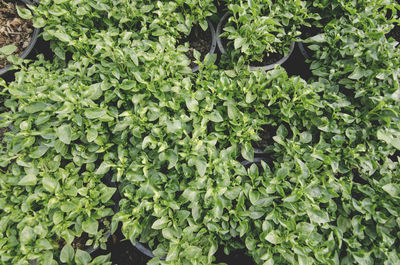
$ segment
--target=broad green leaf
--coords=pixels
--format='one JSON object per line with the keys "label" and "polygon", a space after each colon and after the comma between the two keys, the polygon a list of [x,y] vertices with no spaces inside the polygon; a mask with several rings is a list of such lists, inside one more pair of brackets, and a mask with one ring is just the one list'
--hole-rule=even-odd
{"label": "broad green leaf", "polygon": [[189,111],[193,112],[197,112],[198,110],[198,101],[195,99],[189,97],[185,99],[186,105],[189,110]]}
{"label": "broad green leaf", "polygon": [[85,265],[89,264],[89,263],[91,259],[90,254],[88,252],[78,249],[76,250],[75,259],[76,265]]}
{"label": "broad green leaf", "polygon": [[89,128],[87,131],[87,138],[88,142],[93,142],[98,136],[98,132],[97,130],[93,128]]}
{"label": "broad green leaf", "polygon": [[33,186],[31,185],[36,185],[37,181],[37,177],[36,176],[31,174],[27,174],[26,176],[21,179],[18,183],[18,185],[29,186],[29,185]]}
{"label": "broad green leaf", "polygon": [[83,222],[82,223],[82,229],[89,234],[95,235],[97,233],[99,224],[98,225],[98,221],[93,218],[89,218]]}
{"label": "broad green leaf", "polygon": [[29,9],[25,8],[22,8],[17,5],[16,6],[17,12],[19,16],[23,19],[27,20],[32,18],[33,17],[32,14]]}
{"label": "broad green leaf", "polygon": [[321,33],[309,38],[309,41],[314,42],[315,42],[319,43],[324,42],[326,41],[326,37],[324,33]]}
{"label": "broad green leaf", "polygon": [[27,244],[31,242],[35,238],[35,234],[34,230],[30,227],[29,226],[25,226],[20,233],[20,239],[22,243]]}
{"label": "broad green leaf", "polygon": [[106,115],[107,114],[107,110],[106,109],[93,108],[85,110],[85,116],[90,119],[97,119],[102,117]]}
{"label": "broad green leaf", "polygon": [[163,217],[159,219],[154,222],[151,228],[157,230],[162,229],[166,227],[169,221],[169,218],[167,216],[163,216]]}
{"label": "broad green leaf", "polygon": [[250,161],[251,163],[254,159],[254,149],[251,144],[252,143],[247,142],[246,143],[242,145],[241,152],[242,157],[246,160]]}
{"label": "broad green leaf", "polygon": [[207,116],[209,120],[213,121],[214,122],[219,123],[224,121],[221,115],[218,110],[215,110]]}
{"label": "broad green leaf", "polygon": [[42,180],[43,186],[46,190],[50,192],[54,192],[59,184],[56,180],[50,177],[44,177]]}
{"label": "broad green leaf", "polygon": [[18,48],[14,45],[6,45],[0,48],[0,56],[1,54],[6,55],[10,55],[14,53],[17,49]]}
{"label": "broad green leaf", "polygon": [[240,37],[239,37],[235,39],[234,42],[234,47],[235,49],[239,49],[245,42],[246,44],[246,40],[244,38]]}
{"label": "broad green leaf", "polygon": [[30,114],[38,112],[43,110],[48,107],[48,105],[42,102],[38,102],[30,104],[28,106],[24,107],[25,112],[29,113]]}
{"label": "broad green leaf", "polygon": [[269,232],[265,238],[267,241],[273,244],[279,244],[283,242],[283,240],[280,236],[278,232],[275,230],[271,230],[273,231]]}
{"label": "broad green leaf", "polygon": [[398,196],[400,193],[400,185],[398,184],[392,183],[388,183],[390,184],[387,184],[383,186],[382,185],[382,189],[393,197],[398,197]]}
{"label": "broad green leaf", "polygon": [[66,144],[70,144],[71,142],[71,138],[72,132],[71,127],[68,123],[68,125],[65,124],[59,127],[58,126],[56,133],[60,140],[62,142]]}
{"label": "broad green leaf", "polygon": [[316,208],[310,208],[312,209],[307,209],[307,212],[311,221],[312,221],[319,224],[326,223],[330,221],[329,216],[327,212]]}
{"label": "broad green leaf", "polygon": [[115,194],[116,190],[116,188],[112,187],[104,187],[106,188],[102,189],[102,193],[100,199],[102,203],[105,203],[110,201],[111,197]]}
{"label": "broad green leaf", "polygon": [[201,159],[196,159],[195,161],[195,165],[198,172],[200,176],[204,176],[206,172],[207,168],[207,162]]}
{"label": "broad green leaf", "polygon": [[364,70],[363,70],[359,67],[357,66],[354,71],[353,71],[351,75],[348,76],[349,79],[358,80],[362,77],[364,76]]}
{"label": "broad green leaf", "polygon": [[38,158],[42,157],[48,150],[49,148],[48,146],[44,146],[42,145],[38,147],[35,147],[31,153],[29,155],[30,157],[35,159]]}
{"label": "broad green leaf", "polygon": [[67,43],[71,42],[72,39],[71,38],[68,34],[60,32],[55,32],[54,35],[55,37],[64,42],[69,42]]}
{"label": "broad green leaf", "polygon": [[41,238],[37,240],[36,245],[36,246],[42,250],[52,250],[53,248],[53,247],[49,241],[50,240],[48,240],[44,238]]}
{"label": "broad green leaf", "polygon": [[73,261],[74,255],[75,254],[74,250],[72,246],[68,244],[66,244],[62,249],[60,253],[60,258],[61,262],[65,263],[69,263]]}

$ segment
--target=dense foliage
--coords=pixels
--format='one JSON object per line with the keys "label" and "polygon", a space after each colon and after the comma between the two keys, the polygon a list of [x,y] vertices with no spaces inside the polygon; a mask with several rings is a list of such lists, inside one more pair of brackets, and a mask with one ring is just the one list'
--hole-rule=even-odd
{"label": "dense foliage", "polygon": [[[28,264],[34,260],[39,264],[111,264],[109,254],[92,259],[85,249],[89,246],[105,248],[108,232],[114,233],[120,223],[125,237],[133,243],[138,241],[147,245],[156,256],[148,264],[216,264],[216,250],[223,249],[226,254],[241,248],[259,264],[399,264],[400,202],[400,130],[399,126],[400,100],[398,42],[386,36],[398,19],[395,12],[400,6],[395,1],[278,1],[260,0],[238,1],[179,1],[43,0],[35,9],[34,25],[43,28],[43,38],[51,40],[55,58],[50,62],[41,57],[29,64],[13,60],[19,70],[14,81],[9,83],[0,80],[2,106],[0,127],[12,126],[0,146],[0,264]],[[216,63],[217,55],[207,55],[201,63],[198,51],[193,52],[201,71],[195,74],[190,71],[187,46],[178,44],[197,24],[205,30],[207,18],[220,16],[228,9],[232,14],[230,22],[238,24],[227,31],[239,57],[222,59],[223,70]],[[305,42],[314,53],[310,66],[313,76],[306,81],[299,76],[290,76],[280,65],[271,71],[249,71],[247,64],[252,56],[278,51],[298,36],[302,22],[319,29]],[[263,150],[263,161],[254,163],[242,163],[255,161],[255,148]],[[121,196],[117,213],[112,196],[118,192]],[[218,14],[216,8],[225,5],[226,9]]]}

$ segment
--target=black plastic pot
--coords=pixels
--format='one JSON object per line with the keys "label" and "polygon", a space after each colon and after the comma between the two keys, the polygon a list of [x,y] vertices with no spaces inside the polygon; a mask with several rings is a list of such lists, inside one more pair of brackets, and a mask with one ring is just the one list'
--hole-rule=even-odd
{"label": "black plastic pot", "polygon": [[[23,52],[20,57],[23,59],[27,58],[30,54],[35,46],[38,39],[38,36],[40,32],[40,29],[36,28],[35,27],[32,34],[32,38],[29,44]],[[0,69],[0,77],[3,77],[9,70],[12,65],[12,64],[6,66],[5,67]],[[29,0],[18,0],[18,1],[23,3],[24,4],[28,7],[28,5],[33,5],[33,3]]]}
{"label": "black plastic pot", "polygon": [[[280,65],[286,62],[289,58],[293,52],[295,47],[295,42],[293,41],[290,46],[290,50],[289,53],[276,62],[272,64],[261,66],[249,66],[250,70],[252,70],[252,71],[261,69],[267,71],[272,70],[276,65]],[[219,22],[218,24],[216,33],[217,37],[217,44],[219,49],[222,54],[225,54],[226,52],[225,48],[220,37],[222,33],[222,28],[226,21],[230,15],[230,12],[226,12],[222,17]]]}
{"label": "black plastic pot", "polygon": [[[215,29],[212,23],[208,20],[207,19],[209,30],[210,28],[211,36],[211,40],[212,38],[211,45],[210,49],[208,53],[209,54],[214,54],[215,52],[217,40],[216,35]],[[197,65],[192,68],[192,72],[194,73],[198,71],[199,71],[199,65]]]}

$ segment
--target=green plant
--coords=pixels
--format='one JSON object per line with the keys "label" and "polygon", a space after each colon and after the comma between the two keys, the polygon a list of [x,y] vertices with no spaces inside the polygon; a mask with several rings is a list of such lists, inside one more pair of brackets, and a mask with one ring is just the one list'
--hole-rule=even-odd
{"label": "green plant", "polygon": [[232,15],[228,20],[224,27],[224,32],[221,36],[233,42],[234,49],[240,50],[241,54],[245,55],[246,60],[263,62],[264,55],[278,54],[283,55],[288,53],[290,44],[301,33],[297,30],[305,23],[305,18],[307,11],[305,2],[301,1],[276,1],[252,0],[250,1],[226,1],[228,4],[228,8]]}
{"label": "green plant", "polygon": [[[76,79],[75,71],[79,71],[79,67],[60,70],[51,70],[59,66],[59,61],[53,64],[45,63],[42,57],[33,65],[29,66],[30,71],[23,67],[17,74],[16,81],[4,87],[9,94],[4,103],[8,111],[3,114],[2,127],[12,123],[12,131],[5,134],[0,150],[1,184],[0,204],[1,234],[0,252],[2,264],[27,264],[28,260],[36,260],[41,264],[58,264],[56,260],[70,264],[73,260],[77,264],[88,264],[91,256],[83,250],[88,246],[105,248],[105,234],[109,232],[111,218],[113,214],[111,197],[117,188],[109,187],[102,183],[103,175],[96,169],[102,156],[101,148],[106,148],[104,133],[96,132],[98,137],[91,146],[79,133],[79,126],[84,126],[78,112],[73,113],[73,102],[79,104],[75,99],[72,85],[75,80],[77,86],[82,86],[85,81]],[[109,257],[103,257],[93,260],[93,264],[104,264]],[[60,95],[69,96],[67,101]],[[76,248],[76,252],[71,245]]]}

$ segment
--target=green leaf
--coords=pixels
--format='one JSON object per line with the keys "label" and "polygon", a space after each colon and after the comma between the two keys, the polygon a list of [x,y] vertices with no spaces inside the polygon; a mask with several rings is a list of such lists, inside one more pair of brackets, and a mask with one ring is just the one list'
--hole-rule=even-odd
{"label": "green leaf", "polygon": [[163,217],[159,219],[154,222],[151,228],[157,230],[158,230],[162,229],[166,227],[169,221],[169,218],[167,216],[163,216]]}
{"label": "green leaf", "polygon": [[18,185],[29,186],[29,185],[33,186],[31,185],[36,185],[37,181],[37,177],[35,175],[29,174],[27,175],[21,179],[18,183]]}
{"label": "green leaf", "polygon": [[60,141],[66,144],[70,144],[71,142],[71,138],[72,132],[70,124],[66,125],[65,124],[57,128],[56,133],[57,136],[59,137]]}
{"label": "green leaf", "polygon": [[102,193],[100,199],[102,203],[105,203],[110,201],[111,197],[115,194],[116,190],[116,188],[112,187],[104,187],[106,188],[102,189]]}
{"label": "green leaf", "polygon": [[310,40],[306,42],[315,42],[319,43],[324,42],[326,41],[326,37],[324,33],[320,33],[322,34],[318,34],[308,39]]}
{"label": "green leaf", "polygon": [[265,238],[267,241],[273,244],[279,244],[283,242],[283,240],[280,236],[278,232],[275,230],[273,230],[267,234]]}
{"label": "green leaf", "polygon": [[22,243],[27,244],[34,240],[35,236],[35,232],[34,231],[31,227],[27,226],[25,226],[20,233],[20,239]]}
{"label": "green leaf", "polygon": [[223,122],[223,119],[221,115],[218,110],[215,110],[207,116],[209,120],[210,120],[217,123]]}
{"label": "green leaf", "polygon": [[107,110],[105,109],[94,108],[90,108],[90,109],[85,110],[85,116],[89,119],[97,119],[102,117],[106,115],[107,114]]}
{"label": "green leaf", "polygon": [[174,230],[171,228],[166,228],[162,229],[162,234],[165,239],[171,240],[175,240],[176,236],[175,238]]}
{"label": "green leaf", "polygon": [[59,184],[56,180],[50,177],[44,177],[42,180],[43,186],[46,190],[50,192],[54,192]]}
{"label": "green leaf", "polygon": [[198,172],[200,176],[204,176],[206,172],[207,168],[207,162],[201,159],[196,159],[195,161],[195,165]]}
{"label": "green leaf", "polygon": [[242,145],[241,152],[242,157],[246,160],[253,162],[254,158],[254,149],[251,144],[252,143],[247,142],[246,143]]}
{"label": "green leaf", "polygon": [[69,42],[67,43],[71,42],[72,39],[71,38],[69,35],[61,32],[55,32],[54,35],[55,37],[64,42]]}
{"label": "green leaf", "polygon": [[24,111],[30,114],[38,112],[44,110],[46,107],[47,109],[47,104],[40,102],[35,102],[37,103],[32,103],[25,107],[24,106]]}
{"label": "green leaf", "polygon": [[18,48],[14,45],[7,45],[0,48],[0,54],[6,55],[10,55],[14,53],[17,49]]}
{"label": "green leaf", "polygon": [[62,249],[60,253],[60,258],[61,262],[65,263],[69,263],[73,261],[74,255],[75,254],[74,250],[72,246],[68,244],[66,244]]}
{"label": "green leaf", "polygon": [[72,202],[68,201],[63,201],[65,202],[62,202],[61,207],[60,209],[64,212],[68,212],[66,213],[73,211],[76,207],[77,205]]}
{"label": "green leaf", "polygon": [[193,112],[197,112],[198,110],[198,101],[195,99],[189,97],[185,99],[186,105],[189,111]]}
{"label": "green leaf", "polygon": [[397,149],[400,150],[400,133],[394,132],[389,130],[385,130],[381,129],[382,130],[378,130],[377,134],[377,138],[380,140],[384,141],[389,145],[391,145]]}
{"label": "green leaf", "polygon": [[40,239],[38,239],[36,245],[39,249],[44,250],[52,250],[53,248],[53,247],[49,241],[49,240],[42,238]]}
{"label": "green leaf", "polygon": [[383,186],[382,185],[382,189],[393,197],[398,197],[398,196],[400,192],[400,185],[398,184],[392,183],[388,183],[390,184],[387,184]]}
{"label": "green leaf", "polygon": [[25,8],[22,8],[17,5],[16,6],[17,12],[20,17],[26,20],[31,19],[33,17],[32,14],[29,9]]}
{"label": "green leaf", "polygon": [[88,142],[93,142],[98,136],[98,132],[97,130],[93,128],[89,128],[87,131],[87,138]]}
{"label": "green leaf", "polygon": [[75,259],[76,265],[85,265],[89,264],[89,263],[91,259],[90,254],[88,252],[78,249],[76,250]]}
{"label": "green leaf", "polygon": [[41,145],[41,146],[33,148],[33,151],[28,155],[32,158],[36,159],[41,157],[46,153],[49,148],[50,147],[46,146]]}
{"label": "green leaf", "polygon": [[234,47],[235,49],[239,49],[245,42],[246,44],[246,40],[243,38],[239,37],[235,39],[234,42]]}
{"label": "green leaf", "polygon": [[93,218],[90,218],[82,222],[82,229],[89,234],[95,235],[97,233],[98,229],[98,221]]}
{"label": "green leaf", "polygon": [[184,250],[182,254],[183,255],[189,260],[193,260],[202,253],[202,249],[198,247],[194,246],[190,246]]}
{"label": "green leaf", "polygon": [[307,212],[311,221],[312,221],[319,224],[326,223],[330,221],[328,213],[319,209],[315,208],[310,208],[312,209],[307,209]]}
{"label": "green leaf", "polygon": [[354,71],[353,71],[351,75],[348,76],[349,79],[358,80],[362,77],[364,76],[364,72],[361,68],[357,66]]}

